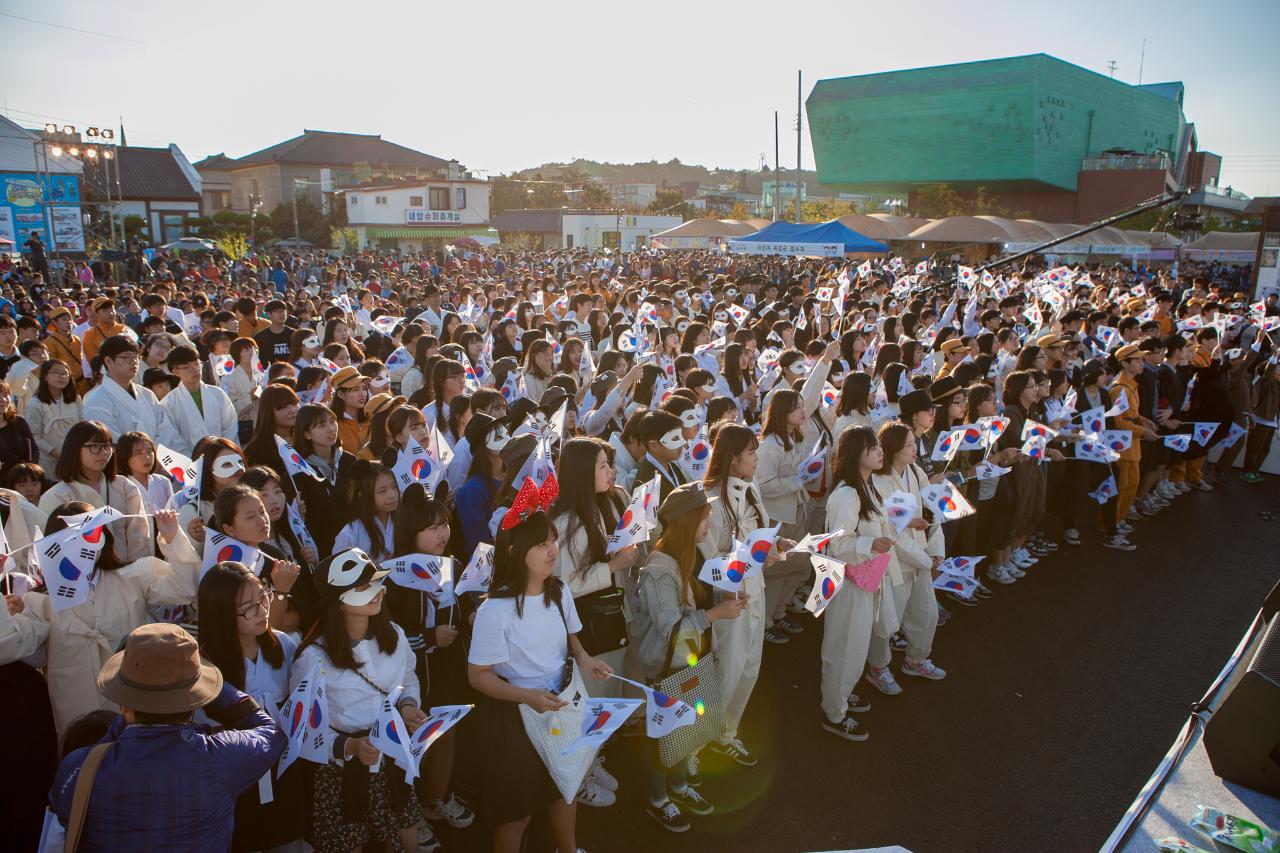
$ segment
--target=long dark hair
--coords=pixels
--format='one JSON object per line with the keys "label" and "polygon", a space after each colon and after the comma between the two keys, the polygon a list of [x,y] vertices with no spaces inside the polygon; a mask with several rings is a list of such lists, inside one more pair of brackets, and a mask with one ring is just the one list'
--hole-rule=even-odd
{"label": "long dark hair", "polygon": [[[314,451],[314,447],[306,433],[327,420],[337,421],[337,417],[328,407],[317,403],[309,403],[300,406],[294,430],[294,439],[291,443],[301,456],[306,457],[312,455]],[[341,449],[340,441],[334,444],[335,464],[337,459],[337,454]]]}
{"label": "long dark hair", "polygon": [[394,539],[392,556],[402,556],[419,552],[415,541],[418,534],[427,528],[449,523],[449,508],[444,502],[433,498],[421,483],[414,483],[405,489],[394,517]]}
{"label": "long dark hair", "polygon": [[[239,617],[237,600],[243,587],[248,583],[262,590],[262,582],[248,567],[238,562],[224,561],[211,566],[200,582],[197,598],[197,608],[200,615],[199,643],[202,654],[222,672],[225,681],[241,690],[245,688],[245,671],[244,658],[236,626]],[[272,668],[277,669],[284,665],[283,647],[269,626],[257,639],[263,657]]]}
{"label": "long dark hair", "polygon": [[[323,607],[299,645],[295,661],[304,649],[314,643],[321,646],[329,660],[336,668],[348,670],[360,670],[360,665],[355,659],[339,599],[334,597],[327,607]],[[398,645],[398,637],[395,627],[386,607],[385,598],[379,613],[369,616],[369,627],[380,651],[388,655],[394,653]]]}
{"label": "long dark hair", "polygon": [[878,435],[878,439],[884,451],[884,457],[881,467],[877,473],[886,474],[892,470],[893,457],[905,447],[912,438],[911,428],[902,422],[889,422],[881,426]]}
{"label": "long dark hair", "polygon": [[586,533],[588,545],[584,563],[575,569],[576,574],[583,577],[592,563],[604,561],[609,534],[617,524],[619,509],[611,492],[595,493],[595,467],[599,454],[604,453],[608,460],[608,445],[599,439],[587,437],[575,437],[565,442],[560,454],[557,476],[560,491],[552,510],[552,519],[565,515],[569,516],[565,537],[566,543],[570,541],[577,529],[582,528]]}
{"label": "long dark hair", "polygon": [[866,426],[851,426],[843,431],[837,442],[834,464],[834,484],[839,485],[848,485],[854,488],[860,499],[859,516],[860,520],[869,520],[873,513],[879,514],[879,495],[869,480],[864,480],[861,471],[861,458],[866,451],[877,446],[878,440],[873,430]]}
{"label": "long dark hair", "polygon": [[[69,483],[79,481],[83,476],[80,458],[81,450],[85,444],[96,442],[107,444],[114,443],[110,432],[105,425],[98,421],[87,420],[78,422],[67,432],[55,470],[55,479]],[[114,448],[102,472],[108,482],[118,474],[118,452]]]}
{"label": "long dark hair", "polygon": [[[522,616],[528,581],[527,554],[533,548],[545,543],[555,535],[554,527],[544,512],[536,512],[523,522],[508,530],[499,530],[495,544],[494,561],[494,573],[489,594],[490,598],[515,598],[517,615]],[[561,598],[562,582],[553,574],[544,581],[543,592],[544,606],[551,607]]]}
{"label": "long dark hair", "polygon": [[378,463],[359,459],[352,468],[353,493],[352,494],[353,520],[361,524],[371,541],[369,555],[376,560],[382,552],[388,550],[392,543],[385,542],[381,528],[375,521],[376,512],[374,497],[379,477],[385,476],[395,480],[395,476],[391,469]]}
{"label": "long dark hair", "polygon": [[802,430],[789,428],[787,421],[790,413],[802,405],[799,392],[789,387],[774,392],[771,398],[765,416],[761,436],[773,435],[780,441],[787,452],[791,451],[794,444],[804,436]]}
{"label": "long dark hair", "polygon": [[858,370],[846,375],[837,404],[837,416],[847,415],[855,411],[863,415],[868,415],[870,407],[871,376]]}
{"label": "long dark hair", "polygon": [[58,358],[50,357],[40,365],[38,372],[38,387],[35,395],[37,399],[46,404],[52,404],[59,401],[54,400],[52,389],[47,384],[47,375],[56,365],[68,370],[69,380],[67,386],[63,389],[61,402],[72,403],[76,401],[79,396],[75,380],[70,377],[70,371],[68,366]]}
{"label": "long dark hair", "polygon": [[213,490],[213,476],[211,470],[215,459],[224,452],[235,452],[244,462],[244,455],[240,447],[229,439],[218,436],[206,436],[199,441],[193,451],[194,461],[201,466],[201,482],[199,498],[206,501],[213,500],[216,496]]}
{"label": "long dark hair", "polygon": [[[285,487],[282,479],[276,471],[266,466],[256,466],[248,469],[242,477],[240,485],[256,490],[261,494],[263,489],[268,482],[273,482],[283,491],[287,502],[289,498],[289,492]],[[289,544],[298,562],[305,563],[301,558],[302,544],[294,532],[288,520],[288,507],[286,506],[279,519],[269,520],[271,536],[283,540]],[[265,507],[265,496],[263,500]]]}
{"label": "long dark hair", "polygon": [[295,390],[284,385],[272,383],[263,388],[258,404],[254,432],[244,448],[247,457],[258,459],[271,459],[279,456],[275,440],[277,429],[275,414],[276,409],[298,404],[299,400]]}

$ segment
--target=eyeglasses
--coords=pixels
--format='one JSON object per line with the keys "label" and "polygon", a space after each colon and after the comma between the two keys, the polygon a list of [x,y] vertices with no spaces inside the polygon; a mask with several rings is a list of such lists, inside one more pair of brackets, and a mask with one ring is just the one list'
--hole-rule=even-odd
{"label": "eyeglasses", "polygon": [[83,448],[95,454],[109,454],[115,450],[115,443],[102,442],[84,443]]}
{"label": "eyeglasses", "polygon": [[113,358],[116,361],[122,361],[128,363],[137,363],[139,360],[139,355],[135,353],[124,353]]}
{"label": "eyeglasses", "polygon": [[258,612],[270,609],[272,596],[264,589],[260,594],[256,602],[237,612],[239,616],[247,620],[253,619]]}

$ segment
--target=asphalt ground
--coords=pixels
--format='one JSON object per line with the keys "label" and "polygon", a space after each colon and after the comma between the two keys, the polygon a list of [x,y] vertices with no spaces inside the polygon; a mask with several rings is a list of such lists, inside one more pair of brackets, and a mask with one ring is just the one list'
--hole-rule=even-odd
{"label": "asphalt ground", "polygon": [[[821,730],[818,703],[820,621],[805,615],[806,630],[783,646],[765,646],[763,669],[739,734],[760,763],[749,770],[704,752],[702,793],[717,809],[682,835],[667,832],[645,814],[644,738],[617,738],[605,749],[609,768],[622,781],[617,803],[607,808],[578,807],[578,844],[590,851],[814,851],[897,845],[916,851],[1090,851],[1104,841],[1161,759],[1195,701],[1220,670],[1280,573],[1280,523],[1259,513],[1280,513],[1280,479],[1253,486],[1234,480],[1212,493],[1192,492],[1138,527],[1129,539],[1140,547],[1130,554],[1102,549],[1091,534],[1080,548],[1061,547],[1011,587],[992,584],[996,598],[971,608],[945,601],[953,616],[935,637],[933,660],[949,674],[939,683],[898,676],[904,693],[888,698],[862,681],[857,691],[874,706],[859,718],[871,735],[867,742],[849,743]],[[488,834],[479,828],[439,833],[447,851],[488,849]],[[529,851],[552,850],[536,821],[526,842]]]}

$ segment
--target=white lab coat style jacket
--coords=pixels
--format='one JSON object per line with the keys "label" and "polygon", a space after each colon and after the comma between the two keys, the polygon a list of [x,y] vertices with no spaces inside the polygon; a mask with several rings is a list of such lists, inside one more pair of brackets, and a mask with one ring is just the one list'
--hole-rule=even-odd
{"label": "white lab coat style jacket", "polygon": [[[873,635],[868,658],[871,664],[878,667],[887,666],[891,657],[889,639],[894,631],[901,629],[908,642],[907,658],[915,662],[929,657],[937,625],[936,594],[932,587],[932,557],[945,557],[945,545],[939,519],[936,514],[928,531],[904,530],[895,543],[893,550],[901,568],[901,580],[895,580],[881,607]],[[911,465],[906,468],[901,476],[893,472],[873,475],[872,484],[881,495],[887,496],[898,490],[910,493],[920,500],[922,491],[928,484],[928,477],[917,465]]]}
{"label": "white lab coat style jacket", "polygon": [[[866,663],[878,607],[883,607],[881,592],[892,584],[888,570],[877,591],[865,591],[847,577],[822,614],[823,638],[821,652],[821,703],[825,715],[832,723],[839,723],[847,713],[848,697],[862,674]],[[828,556],[851,565],[863,563],[875,556],[871,544],[882,535],[892,539],[892,527],[881,515],[872,513],[866,520],[860,519],[861,501],[854,487],[841,484],[830,493],[826,507],[826,518],[827,530],[844,530],[843,534],[832,539],[827,549]],[[894,553],[890,548],[890,566],[894,572],[899,571]]]}
{"label": "white lab coat style jacket", "polygon": [[7,505],[8,511],[3,527],[3,532],[8,544],[7,552],[19,554],[16,558],[17,566],[7,564],[5,571],[17,571],[26,573],[31,566],[38,565],[34,550],[26,547],[42,535],[42,518],[39,510],[16,491],[0,488],[0,501]]}
{"label": "white lab coat style jacket", "polygon": [[[65,503],[78,501],[86,503],[96,509],[108,505],[126,515],[142,516],[146,511],[140,487],[131,479],[123,476],[116,476],[107,482],[105,501],[102,491],[86,483],[62,481],[57,483],[42,496],[38,509],[40,527],[46,529],[50,513]],[[117,556],[122,562],[131,562],[153,555],[153,537],[149,520],[144,517],[132,517],[110,523],[109,527]]]}
{"label": "white lab coat style jacket", "polygon": [[67,403],[59,399],[53,403],[44,403],[34,396],[28,401],[25,411],[25,416],[40,452],[40,456],[47,474],[51,474],[60,456],[63,443],[71,427],[85,419],[82,400],[78,398],[73,402]]}
{"label": "white lab coat style jacket", "polygon": [[29,613],[49,623],[47,678],[56,727],[60,735],[70,722],[86,713],[101,709],[115,711],[118,707],[101,694],[95,681],[99,671],[132,630],[151,622],[150,608],[165,605],[189,605],[195,600],[201,557],[181,530],[172,543],[160,545],[165,560],[148,555],[112,572],[97,571],[88,602],[55,612],[47,594],[32,592],[23,597]]}
{"label": "white lab coat style jacket", "polygon": [[[736,737],[738,726],[759,676],[766,623],[765,580],[762,571],[750,571],[743,581],[742,590],[750,599],[738,618],[721,620],[712,624],[712,634],[725,721],[724,740]],[[718,487],[708,492],[710,507],[707,535],[698,546],[704,560],[728,553],[735,537],[740,541],[758,529],[771,526],[770,515],[755,484],[730,477],[722,493]],[[728,594],[716,591],[716,599],[721,599]]]}
{"label": "white lab coat style jacket", "polygon": [[168,447],[173,439],[172,432],[160,403],[149,389],[131,384],[127,390],[107,376],[100,384],[89,391],[84,400],[84,418],[104,423],[115,441],[127,432],[140,430]]}
{"label": "white lab coat style jacket", "polygon": [[193,455],[195,445],[206,436],[216,436],[226,438],[234,443],[238,441],[238,424],[236,410],[226,392],[215,386],[202,383],[200,389],[202,408],[197,408],[194,398],[185,385],[180,384],[159,403],[165,413],[172,428],[172,444],[166,445],[189,457]]}

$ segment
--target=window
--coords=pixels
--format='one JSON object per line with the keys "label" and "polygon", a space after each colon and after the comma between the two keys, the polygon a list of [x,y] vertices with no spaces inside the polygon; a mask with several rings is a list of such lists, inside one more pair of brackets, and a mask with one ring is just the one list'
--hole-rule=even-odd
{"label": "window", "polygon": [[466,197],[466,189],[462,187],[459,187],[454,190],[455,201],[454,208],[456,210],[465,210],[467,206]]}
{"label": "window", "polygon": [[429,189],[429,202],[431,210],[450,210],[450,199],[448,187],[433,187]]}
{"label": "window", "polygon": [[387,205],[387,196],[375,196],[375,205]]}
{"label": "window", "polygon": [[424,204],[424,197],[419,195],[420,196],[409,196],[409,203],[410,207],[416,207],[421,208]]}
{"label": "window", "polygon": [[347,196],[350,206],[357,206],[359,201],[358,196],[352,195]]}

